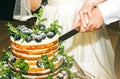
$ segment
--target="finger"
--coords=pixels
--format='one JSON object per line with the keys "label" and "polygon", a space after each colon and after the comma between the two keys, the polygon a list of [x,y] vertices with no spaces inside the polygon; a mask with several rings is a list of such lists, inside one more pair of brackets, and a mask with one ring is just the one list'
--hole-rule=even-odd
{"label": "finger", "polygon": [[83,32],[87,32],[87,31],[85,27],[81,25],[80,28],[80,32],[85,33]]}
{"label": "finger", "polygon": [[79,27],[75,28],[75,30],[80,31],[80,27],[81,29],[80,25]]}
{"label": "finger", "polygon": [[85,22],[88,27],[89,20],[90,22],[89,18],[88,13],[85,13],[84,16]]}
{"label": "finger", "polygon": [[89,26],[86,28],[88,33],[89,32],[96,30],[95,26]]}
{"label": "finger", "polygon": [[80,13],[80,20],[83,26],[83,27],[87,27],[85,20],[86,17],[83,15],[86,13]]}
{"label": "finger", "polygon": [[93,17],[95,16],[93,16],[91,11],[88,12],[86,17],[87,17],[86,23],[87,25],[86,29],[88,30],[86,31],[91,31],[89,30],[94,28],[92,28],[93,26]]}
{"label": "finger", "polygon": [[89,19],[88,26],[91,26],[92,24],[93,19],[92,18],[92,13],[90,12],[89,11],[88,16]]}
{"label": "finger", "polygon": [[73,28],[74,29],[80,26],[81,25],[80,21],[80,17],[77,13],[74,23]]}

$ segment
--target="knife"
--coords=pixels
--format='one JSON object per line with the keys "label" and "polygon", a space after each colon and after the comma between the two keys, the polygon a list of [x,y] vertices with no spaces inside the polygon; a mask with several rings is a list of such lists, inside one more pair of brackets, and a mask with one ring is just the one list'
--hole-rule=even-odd
{"label": "knife", "polygon": [[78,33],[80,32],[74,29],[73,29],[64,34],[59,37],[59,41],[64,41]]}

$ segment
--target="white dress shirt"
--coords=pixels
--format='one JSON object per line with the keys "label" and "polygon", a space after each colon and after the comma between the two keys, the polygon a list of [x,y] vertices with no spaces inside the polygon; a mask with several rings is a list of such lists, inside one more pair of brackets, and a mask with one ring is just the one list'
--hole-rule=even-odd
{"label": "white dress shirt", "polygon": [[120,0],[108,0],[104,2],[98,5],[98,6],[100,10],[102,15],[103,15],[104,21],[105,24],[109,24],[116,21],[120,20]]}

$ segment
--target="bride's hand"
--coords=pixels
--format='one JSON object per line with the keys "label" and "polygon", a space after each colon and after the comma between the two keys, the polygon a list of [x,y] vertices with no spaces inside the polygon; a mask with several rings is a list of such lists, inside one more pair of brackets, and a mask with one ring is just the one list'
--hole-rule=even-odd
{"label": "bride's hand", "polygon": [[[86,27],[89,26],[90,26],[94,23],[92,22],[93,20],[92,21],[93,14],[92,16],[92,11],[96,6],[98,4],[104,1],[105,0],[87,0],[86,2],[77,14],[75,21],[74,27],[73,28],[79,27],[78,26],[78,25],[81,27],[76,29],[79,30],[81,32],[86,32],[87,31]],[[78,19],[79,16],[79,21]]]}

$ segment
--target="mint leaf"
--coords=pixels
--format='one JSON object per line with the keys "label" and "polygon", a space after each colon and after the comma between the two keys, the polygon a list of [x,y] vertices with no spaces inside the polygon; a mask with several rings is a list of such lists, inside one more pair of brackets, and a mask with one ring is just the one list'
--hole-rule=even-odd
{"label": "mint leaf", "polygon": [[54,62],[58,60],[59,59],[55,56],[53,56],[52,61]]}
{"label": "mint leaf", "polygon": [[6,77],[1,77],[0,79],[9,79]]}
{"label": "mint leaf", "polygon": [[53,62],[49,62],[49,66],[52,72],[56,71],[55,70],[55,68]]}
{"label": "mint leaf", "polygon": [[71,56],[66,56],[66,60],[69,62],[75,61],[73,60],[75,59]]}
{"label": "mint leaf", "polygon": [[49,60],[47,55],[42,55],[41,58],[46,61],[48,61]]}
{"label": "mint leaf", "polygon": [[0,71],[0,76],[4,75],[6,73],[4,71]]}
{"label": "mint leaf", "polygon": [[46,79],[53,79],[53,76],[52,75],[48,75],[48,78]]}
{"label": "mint leaf", "polygon": [[70,73],[70,79],[74,79],[75,77],[75,73]]}
{"label": "mint leaf", "polygon": [[22,73],[16,73],[16,78],[18,79],[22,79]]}
{"label": "mint leaf", "polygon": [[21,71],[21,72],[26,73],[28,72],[29,66],[24,60],[25,59],[18,59],[18,61],[17,61],[13,64],[14,68],[15,68],[19,67]]}

